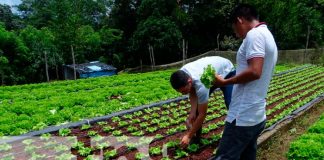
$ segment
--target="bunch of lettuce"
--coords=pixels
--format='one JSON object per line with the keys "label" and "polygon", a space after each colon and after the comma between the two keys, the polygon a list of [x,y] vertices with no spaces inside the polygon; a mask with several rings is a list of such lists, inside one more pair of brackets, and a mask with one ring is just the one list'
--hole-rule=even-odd
{"label": "bunch of lettuce", "polygon": [[215,79],[215,75],[216,71],[212,66],[210,63],[208,66],[204,68],[204,71],[200,79],[202,83],[203,83],[206,88],[210,88],[211,87],[213,82]]}

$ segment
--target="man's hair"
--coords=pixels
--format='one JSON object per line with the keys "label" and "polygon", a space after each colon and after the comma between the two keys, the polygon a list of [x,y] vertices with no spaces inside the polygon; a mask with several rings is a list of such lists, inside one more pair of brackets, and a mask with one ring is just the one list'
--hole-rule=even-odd
{"label": "man's hair", "polygon": [[187,73],[181,70],[179,70],[175,72],[171,75],[170,80],[170,82],[173,88],[176,89],[176,90],[181,88],[187,85],[188,84],[188,80],[190,77]]}
{"label": "man's hair", "polygon": [[257,20],[259,20],[259,16],[257,10],[252,6],[248,4],[239,4],[232,10],[230,18],[231,23],[234,24],[238,21],[237,19],[238,17],[243,18],[248,21]]}

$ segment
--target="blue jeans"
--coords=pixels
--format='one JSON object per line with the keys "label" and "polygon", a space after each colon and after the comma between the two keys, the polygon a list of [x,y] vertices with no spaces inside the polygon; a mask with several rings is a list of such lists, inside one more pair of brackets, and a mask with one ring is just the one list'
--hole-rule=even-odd
{"label": "blue jeans", "polygon": [[[233,84],[229,84],[231,85],[227,85],[222,87],[212,86],[210,89],[209,95],[210,94],[218,88],[221,88],[219,89],[223,92],[225,104],[228,110],[231,101],[233,86]],[[235,70],[231,71],[224,79],[227,79],[232,77],[235,76],[236,72]]]}
{"label": "blue jeans", "polygon": [[266,121],[264,121],[254,126],[236,126],[236,121],[235,119],[232,123],[226,122],[224,131],[215,157],[213,160],[256,160],[257,143],[257,139],[259,135],[265,127]]}

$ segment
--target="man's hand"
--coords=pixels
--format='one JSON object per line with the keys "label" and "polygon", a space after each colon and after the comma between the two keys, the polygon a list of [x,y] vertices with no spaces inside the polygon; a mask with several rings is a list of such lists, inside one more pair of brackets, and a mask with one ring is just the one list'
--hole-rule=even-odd
{"label": "man's hand", "polygon": [[227,85],[225,83],[225,79],[221,76],[216,73],[215,74],[215,81],[214,79],[213,85],[220,87]]}
{"label": "man's hand", "polygon": [[182,137],[181,143],[180,141],[180,146],[181,148],[185,148],[189,145],[191,138],[188,133],[186,134]]}

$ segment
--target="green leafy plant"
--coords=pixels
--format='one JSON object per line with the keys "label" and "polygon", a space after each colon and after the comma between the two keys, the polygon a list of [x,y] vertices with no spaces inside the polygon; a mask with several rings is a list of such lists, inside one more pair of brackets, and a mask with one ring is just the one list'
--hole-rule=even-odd
{"label": "green leafy plant", "polygon": [[6,144],[1,144],[0,147],[0,151],[7,151],[13,148],[12,147],[10,144],[4,143]]}
{"label": "green leafy plant", "polygon": [[210,63],[208,66],[204,68],[204,70],[203,74],[202,74],[200,79],[202,83],[203,83],[206,88],[210,88],[211,87],[213,82],[215,79],[215,75],[216,71],[212,66]]}
{"label": "green leafy plant", "polygon": [[133,115],[129,114],[125,114],[127,115],[123,115],[123,118],[130,119],[132,119]]}
{"label": "green leafy plant", "polygon": [[119,122],[121,119],[118,117],[115,117],[111,118],[113,122]]}
{"label": "green leafy plant", "polygon": [[175,154],[175,158],[178,159],[179,159],[183,157],[187,157],[189,154],[183,150],[179,149],[177,149]]}
{"label": "green leafy plant", "polygon": [[22,143],[26,145],[30,145],[35,141],[32,139],[25,139],[27,140],[23,140]]}
{"label": "green leafy plant", "polygon": [[166,143],[167,148],[173,148],[179,146],[180,144],[179,140],[174,140],[176,141],[170,141]]}
{"label": "green leafy plant", "polygon": [[59,135],[62,136],[68,136],[71,132],[72,131],[68,128],[63,128],[59,130]]}
{"label": "green leafy plant", "polygon": [[63,153],[63,154],[56,156],[55,155],[55,160],[70,160],[75,158],[76,156],[71,153]]}
{"label": "green leafy plant", "polygon": [[146,130],[147,132],[152,133],[156,131],[157,131],[158,128],[156,127],[148,127]]}
{"label": "green leafy plant", "polygon": [[140,119],[136,118],[137,119],[133,119],[132,122],[133,123],[140,123],[141,122]]}
{"label": "green leafy plant", "polygon": [[139,129],[137,127],[133,126],[129,126],[128,128],[127,126],[127,131],[130,132],[137,131]]}
{"label": "green leafy plant", "polygon": [[156,134],[155,137],[156,139],[160,139],[163,138],[163,135],[159,134]]}
{"label": "green leafy plant", "polygon": [[191,144],[186,148],[190,151],[188,152],[194,152],[198,151],[199,147],[199,145],[197,144]]}
{"label": "green leafy plant", "polygon": [[116,140],[119,142],[124,142],[128,140],[129,139],[128,136],[122,135],[124,136],[120,136],[116,137]]}
{"label": "green leafy plant", "polygon": [[138,111],[133,113],[135,114],[133,115],[140,116],[144,113],[142,111]]}
{"label": "green leafy plant", "polygon": [[207,145],[212,144],[210,143],[212,142],[207,139],[202,139],[200,140],[203,145]]}
{"label": "green leafy plant", "polygon": [[152,155],[158,155],[162,153],[161,147],[152,147],[149,149],[149,153]]}
{"label": "green leafy plant", "polygon": [[93,136],[91,140],[96,141],[94,142],[99,142],[103,140],[105,138],[98,134],[94,136],[94,138]]}
{"label": "green leafy plant", "polygon": [[91,128],[91,125],[85,124],[83,126],[82,124],[81,130],[87,130]]}
{"label": "green leafy plant", "polygon": [[144,153],[139,152],[135,154],[135,159],[137,160],[141,160],[149,156],[144,154]]}
{"label": "green leafy plant", "polygon": [[129,124],[127,121],[119,121],[118,125],[119,127],[123,127]]}
{"label": "green leafy plant", "polygon": [[73,143],[71,147],[74,149],[78,149],[76,150],[83,148],[84,148],[84,143],[79,141],[78,141],[74,143]]}
{"label": "green leafy plant", "polygon": [[99,160],[101,159],[97,156],[93,155],[88,155],[90,156],[87,156],[85,160]]}
{"label": "green leafy plant", "polygon": [[177,132],[177,128],[171,128],[169,129],[165,132],[169,135],[173,134]]}
{"label": "green leafy plant", "polygon": [[113,158],[117,156],[117,150],[115,149],[108,151],[104,153],[104,157],[108,159]]}
{"label": "green leafy plant", "polygon": [[131,133],[131,135],[136,136],[140,136],[144,135],[144,133],[141,129],[140,131],[138,131]]}
{"label": "green leafy plant", "polygon": [[126,145],[128,149],[128,150],[132,150],[136,148],[136,144],[135,143],[127,142],[126,141]]}
{"label": "green leafy plant", "polygon": [[32,155],[30,159],[28,160],[34,160],[45,159],[46,158],[46,154],[36,154],[35,152],[33,153],[32,154]]}
{"label": "green leafy plant", "polygon": [[69,149],[70,148],[65,145],[60,144],[60,145],[55,146],[54,148],[55,152],[59,152],[68,151]]}
{"label": "green leafy plant", "polygon": [[44,133],[46,134],[42,134],[40,138],[42,140],[48,141],[51,137],[51,134],[49,133]]}
{"label": "green leafy plant", "polygon": [[121,136],[122,135],[122,131],[118,130],[116,130],[112,132],[112,135],[115,136]]}
{"label": "green leafy plant", "polygon": [[109,147],[110,143],[109,145],[109,142],[104,142],[96,144],[96,148],[101,150],[105,148]]}
{"label": "green leafy plant", "polygon": [[87,147],[83,147],[79,149],[78,152],[80,155],[85,157],[86,156],[90,155],[92,151],[92,148]]}
{"label": "green leafy plant", "polygon": [[105,126],[104,128],[103,126],[103,131],[105,132],[109,132],[115,129],[114,128],[114,127],[109,126]]}
{"label": "green leafy plant", "polygon": [[98,132],[94,131],[89,131],[88,134],[87,132],[88,136],[92,136],[90,137],[98,135]]}
{"label": "green leafy plant", "polygon": [[106,125],[107,125],[107,122],[103,121],[99,122],[96,123],[101,126]]}
{"label": "green leafy plant", "polygon": [[149,124],[147,122],[143,122],[139,124],[141,128],[146,128]]}

